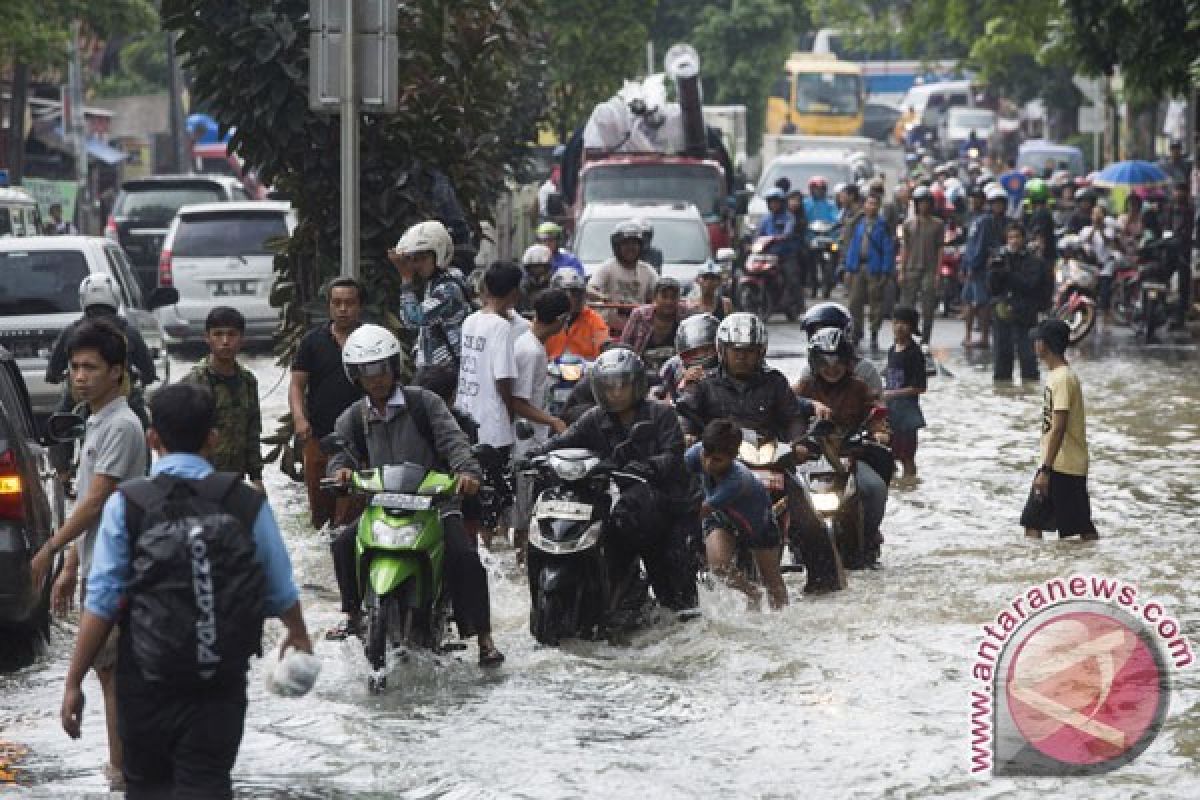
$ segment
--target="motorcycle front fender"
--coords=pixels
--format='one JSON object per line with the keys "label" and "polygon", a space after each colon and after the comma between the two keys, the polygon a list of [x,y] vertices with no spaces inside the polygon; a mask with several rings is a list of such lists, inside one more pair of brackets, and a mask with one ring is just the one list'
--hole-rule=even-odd
{"label": "motorcycle front fender", "polygon": [[546,593],[553,593],[561,591],[572,583],[576,570],[564,563],[556,563],[547,565],[541,569],[538,575],[537,585],[540,590]]}
{"label": "motorcycle front fender", "polygon": [[419,578],[420,572],[419,564],[411,559],[398,557],[383,553],[378,553],[371,559],[368,569],[368,581],[371,588],[377,596],[381,597],[393,591],[411,578]]}

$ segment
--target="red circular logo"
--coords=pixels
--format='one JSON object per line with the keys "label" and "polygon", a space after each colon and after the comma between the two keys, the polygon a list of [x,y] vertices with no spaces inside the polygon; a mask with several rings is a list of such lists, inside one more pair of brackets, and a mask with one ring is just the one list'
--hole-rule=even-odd
{"label": "red circular logo", "polygon": [[1117,619],[1098,612],[1076,611],[1056,615],[1039,625],[1021,643],[1009,665],[1005,686],[1011,717],[1023,737],[1040,752],[1063,763],[1073,765],[1096,765],[1122,757],[1151,737],[1165,698],[1166,678],[1154,654],[1139,632]]}

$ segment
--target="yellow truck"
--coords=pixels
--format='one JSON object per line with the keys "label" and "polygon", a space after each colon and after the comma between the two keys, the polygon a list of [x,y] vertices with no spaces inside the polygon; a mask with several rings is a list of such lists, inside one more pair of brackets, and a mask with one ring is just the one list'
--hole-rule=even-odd
{"label": "yellow truck", "polygon": [[829,136],[856,136],[861,133],[864,117],[865,91],[861,64],[840,60],[830,53],[792,53],[785,64],[784,73],[774,86],[766,106],[765,133]]}

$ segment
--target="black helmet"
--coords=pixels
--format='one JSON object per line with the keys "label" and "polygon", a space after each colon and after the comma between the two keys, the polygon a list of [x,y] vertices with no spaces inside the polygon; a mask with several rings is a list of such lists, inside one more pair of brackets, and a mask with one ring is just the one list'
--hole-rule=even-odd
{"label": "black helmet", "polygon": [[854,346],[849,337],[844,331],[836,327],[825,327],[809,335],[809,343],[808,354],[809,364],[814,374],[818,373],[823,366],[834,363],[842,363],[849,366],[854,358]]}
{"label": "black helmet", "polygon": [[606,411],[617,413],[627,410],[630,406],[615,407],[609,397],[609,389],[626,384],[632,384],[631,405],[635,405],[646,396],[648,388],[648,379],[643,360],[632,350],[623,346],[618,346],[601,353],[593,363],[589,373],[594,398],[597,404]]}
{"label": "black helmet", "polygon": [[638,243],[639,247],[639,258],[640,256],[640,251],[643,246],[642,233],[643,233],[641,224],[633,220],[629,220],[618,224],[614,229],[610,237],[610,241],[613,252],[616,256],[622,243],[626,241],[634,241]]}
{"label": "black helmet", "polygon": [[852,333],[853,318],[845,306],[837,302],[827,301],[813,306],[805,314],[802,321],[802,327],[809,339],[819,330],[832,327],[842,330],[848,337]]}
{"label": "black helmet", "polygon": [[686,353],[707,346],[714,346],[713,356],[701,365],[707,368],[716,367],[716,357],[715,348],[717,333],[720,323],[714,315],[706,313],[691,316],[683,320],[678,327],[675,340],[676,350],[686,366],[690,366]]}

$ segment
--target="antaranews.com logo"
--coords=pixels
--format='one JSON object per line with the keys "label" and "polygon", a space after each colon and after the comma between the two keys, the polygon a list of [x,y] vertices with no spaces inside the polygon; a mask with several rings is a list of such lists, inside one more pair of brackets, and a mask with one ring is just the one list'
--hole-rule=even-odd
{"label": "antaranews.com logo", "polygon": [[1060,776],[1097,774],[1114,770],[1133,760],[1151,744],[1167,715],[1171,670],[1191,666],[1194,655],[1178,624],[1158,601],[1140,599],[1136,586],[1120,580],[1088,575],[1076,575],[1033,586],[1012,600],[984,629],[971,672],[977,686],[971,692],[971,772],[975,774]]}

